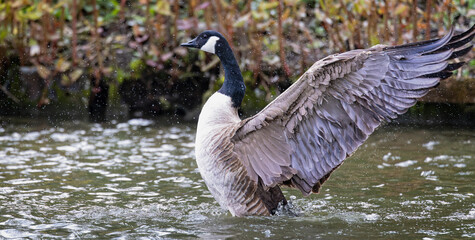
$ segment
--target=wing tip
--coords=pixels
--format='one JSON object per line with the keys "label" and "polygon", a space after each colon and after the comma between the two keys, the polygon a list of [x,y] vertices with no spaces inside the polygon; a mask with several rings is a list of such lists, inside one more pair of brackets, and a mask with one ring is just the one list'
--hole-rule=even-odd
{"label": "wing tip", "polygon": [[454,21],[449,29],[448,33],[441,38],[423,41],[394,46],[390,46],[383,48],[383,51],[397,51],[400,53],[406,51],[411,51],[411,53],[422,54],[426,54],[435,53],[446,50],[452,48],[457,48],[462,46],[471,41],[475,36],[475,23],[467,30],[460,34],[454,36],[456,23]]}

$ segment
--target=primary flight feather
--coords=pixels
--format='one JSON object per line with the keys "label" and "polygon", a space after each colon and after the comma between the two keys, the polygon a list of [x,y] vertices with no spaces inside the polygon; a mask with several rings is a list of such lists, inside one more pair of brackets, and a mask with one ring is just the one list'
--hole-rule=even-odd
{"label": "primary flight feather", "polygon": [[286,200],[279,186],[285,185],[299,189],[305,195],[318,192],[321,186],[344,160],[353,153],[383,121],[392,119],[405,112],[441,80],[450,76],[454,70],[462,66],[463,62],[453,63],[449,60],[465,55],[472,49],[471,42],[475,35],[475,26],[455,37],[453,28],[443,38],[398,46],[377,45],[367,49],[355,50],[329,56],[316,62],[291,86],[255,116],[242,120],[237,116],[245,91],[245,86],[238,64],[226,39],[217,31],[206,31],[182,46],[200,49],[218,55],[224,68],[225,79],[222,87],[207,100],[199,116],[195,149],[197,165],[208,188],[220,205],[236,216],[273,214],[280,203],[286,205]]}

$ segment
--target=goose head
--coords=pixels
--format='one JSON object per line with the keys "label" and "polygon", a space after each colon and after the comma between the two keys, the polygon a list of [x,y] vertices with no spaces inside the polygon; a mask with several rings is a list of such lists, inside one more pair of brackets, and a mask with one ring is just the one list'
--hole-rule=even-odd
{"label": "goose head", "polygon": [[226,39],[218,32],[212,30],[208,30],[201,33],[195,38],[185,43],[181,44],[182,47],[194,48],[217,55],[221,61],[224,68],[225,78],[223,85],[218,91],[218,92],[231,98],[233,107],[237,108],[241,105],[245,92],[245,86],[241,72],[232,50]]}
{"label": "goose head", "polygon": [[225,38],[218,32],[210,30],[206,30],[208,31],[205,31],[200,34],[195,38],[186,43],[181,44],[182,47],[196,48],[201,50],[207,52],[220,56],[221,54],[224,50],[227,44],[227,42]]}

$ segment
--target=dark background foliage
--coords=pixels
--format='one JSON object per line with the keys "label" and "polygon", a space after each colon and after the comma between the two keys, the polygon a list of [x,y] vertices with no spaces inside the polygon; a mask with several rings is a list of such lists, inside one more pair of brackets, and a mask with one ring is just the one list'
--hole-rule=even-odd
{"label": "dark background foliage", "polygon": [[[206,29],[217,29],[228,39],[240,64],[248,90],[243,107],[245,113],[250,114],[261,108],[284,90],[318,59],[330,54],[358,48],[366,48],[376,44],[400,44],[442,36],[454,22],[457,31],[463,31],[474,23],[475,1],[455,0],[424,1],[366,0],[351,1],[347,0],[281,0],[277,1],[197,0],[182,1],[176,0],[103,1],[89,0],[15,0],[0,2],[0,115],[47,114],[60,112],[69,116],[89,112],[92,121],[104,121],[106,108],[114,109],[113,114],[133,116],[144,116],[169,114],[193,118],[204,99],[219,87],[223,80],[218,57],[196,51],[190,51],[178,45]],[[475,88],[474,84],[475,60],[471,61],[452,78],[444,82],[438,91],[430,94],[424,101],[464,104],[471,108],[475,102]],[[474,58],[472,50],[468,59]]]}

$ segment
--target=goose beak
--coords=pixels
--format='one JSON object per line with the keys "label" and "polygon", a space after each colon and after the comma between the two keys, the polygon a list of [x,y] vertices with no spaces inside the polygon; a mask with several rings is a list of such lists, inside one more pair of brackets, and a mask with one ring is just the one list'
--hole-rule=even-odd
{"label": "goose beak", "polygon": [[196,38],[192,40],[190,40],[190,41],[186,43],[183,43],[179,46],[194,48],[198,48],[197,44],[196,43]]}

